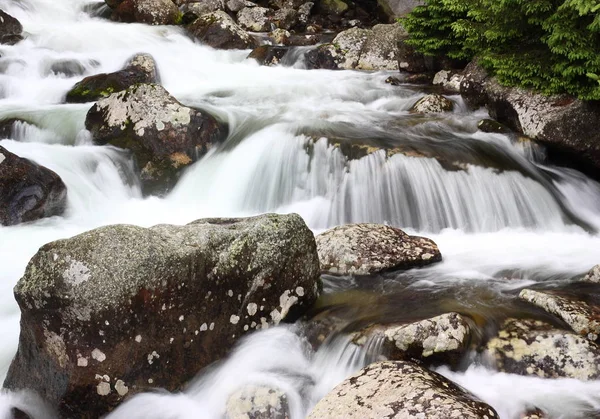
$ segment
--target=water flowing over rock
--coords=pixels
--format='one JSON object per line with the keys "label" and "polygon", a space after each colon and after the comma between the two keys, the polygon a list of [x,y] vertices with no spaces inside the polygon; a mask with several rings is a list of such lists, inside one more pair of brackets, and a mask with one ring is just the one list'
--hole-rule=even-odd
{"label": "water flowing over rock", "polygon": [[423,97],[416,102],[411,109],[412,112],[424,114],[438,113],[447,112],[451,112],[454,107],[454,103],[450,100],[441,95],[435,94],[430,94]]}
{"label": "water flowing over rock", "polygon": [[600,167],[600,132],[597,128],[600,124],[600,105],[593,101],[581,101],[566,95],[545,96],[528,90],[503,86],[494,78],[490,76],[474,61],[467,66],[461,86],[461,93],[466,103],[474,107],[486,105],[491,117],[517,131],[548,146],[556,147],[559,153],[570,153],[583,161],[586,165],[590,165],[596,173]]}
{"label": "water flowing over rock", "polygon": [[250,54],[246,57],[250,59],[255,59],[260,65],[269,66],[278,65],[289,50],[289,48],[285,47],[272,46],[268,45],[263,45],[253,50]]}
{"label": "water flowing over rock", "polygon": [[99,74],[87,77],[79,82],[67,93],[66,100],[67,103],[82,103],[95,101],[101,98],[107,97],[114,93],[119,92],[139,83],[159,83],[158,73],[155,60],[150,54],[137,54],[128,61],[122,70],[112,73],[107,73]]}
{"label": "water flowing over rock", "polygon": [[248,386],[237,391],[230,396],[227,402],[227,411],[224,419],[290,419],[289,407],[286,394],[279,390],[263,386]]}
{"label": "water flowing over rock", "polygon": [[219,49],[246,49],[253,48],[258,45],[255,40],[237,24],[228,14],[223,11],[216,12],[204,15],[197,19],[187,27],[188,32],[200,41],[208,46]]}
{"label": "water flowing over rock", "polygon": [[54,172],[29,160],[21,158],[0,146],[0,225],[13,225],[55,215],[60,215],[64,212],[67,202],[67,193],[66,186],[58,175]]}
{"label": "water flowing over rock", "polygon": [[457,365],[467,350],[471,336],[471,328],[467,320],[458,313],[449,313],[409,324],[399,325],[375,326],[362,333],[363,340],[377,336],[384,337],[382,349],[387,358],[393,360],[398,360],[414,358],[428,363]]}
{"label": "water flowing over rock", "polygon": [[91,131],[94,141],[101,145],[109,144],[132,151],[141,171],[142,188],[145,193],[163,193],[175,184],[181,170],[195,161],[211,147],[224,138],[226,130],[209,114],[184,106],[159,85],[151,84],[139,84],[97,102],[89,111],[86,118],[86,128]]}
{"label": "water flowing over rock", "polygon": [[561,377],[576,378],[582,380],[592,380],[600,378],[600,347],[587,339],[571,332],[560,330],[541,321],[530,320],[507,319],[496,336],[489,341],[486,348],[486,353],[499,370],[510,373],[524,375],[533,375],[545,378],[556,378]]}
{"label": "water flowing over rock", "polygon": [[[178,24],[181,18],[181,14],[177,6],[170,0],[124,0],[114,7],[111,19],[123,22],[131,22],[144,23],[154,25],[171,25]],[[112,2],[107,4],[111,7]]]}
{"label": "water flowing over rock", "polygon": [[1,10],[0,11],[0,44],[4,44],[13,45],[23,39],[22,34],[23,28],[21,24],[17,19]]}
{"label": "water flowing over rock", "polygon": [[431,239],[415,236],[410,236],[399,229],[385,225],[371,224],[350,224],[336,227],[318,235],[316,238],[320,262],[322,271],[328,273],[336,275],[366,275],[393,269],[407,269],[422,266],[441,261],[442,257],[437,245]]}
{"label": "water flowing over rock", "polygon": [[480,419],[495,419],[500,418],[492,407],[478,400],[455,384],[442,376],[413,363],[401,361],[388,361],[370,365],[340,384],[319,402],[310,414],[309,419],[366,418],[398,418],[421,417],[431,419],[445,419],[454,417]]}
{"label": "water flowing over rock", "polygon": [[600,307],[592,306],[583,301],[576,299],[563,297],[547,292],[541,292],[528,289],[524,289],[519,293],[519,298],[537,306],[549,313],[557,316],[570,326],[575,332],[593,341],[597,341],[600,334]]}
{"label": "water flowing over rock", "polygon": [[266,215],[243,219],[203,219],[184,226],[160,225],[148,229],[127,225],[102,227],[71,238],[50,243],[42,247],[30,262],[24,275],[15,288],[15,297],[22,311],[19,349],[4,384],[11,389],[29,388],[36,391],[53,405],[58,405],[63,417],[96,418],[110,410],[126,397],[152,387],[176,391],[202,368],[227,354],[237,339],[250,331],[276,324],[285,319],[294,320],[315,301],[318,291],[319,269],[314,236],[298,215]]}

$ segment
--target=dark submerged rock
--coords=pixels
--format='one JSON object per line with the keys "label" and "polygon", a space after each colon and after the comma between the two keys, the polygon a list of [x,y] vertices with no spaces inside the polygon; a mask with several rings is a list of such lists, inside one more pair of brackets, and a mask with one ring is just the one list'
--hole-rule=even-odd
{"label": "dark submerged rock", "polygon": [[119,93],[114,94],[97,102],[88,112],[85,123],[96,144],[103,145],[108,144],[132,151],[141,172],[142,189],[146,193],[162,194],[175,184],[181,171],[207,152],[209,148],[223,140],[227,131],[214,117],[205,112],[184,106],[168,93],[162,86],[154,84],[139,84]]}
{"label": "dark submerged rock", "polygon": [[21,158],[0,146],[0,225],[13,225],[55,215],[60,215],[64,212],[67,202],[67,189],[60,177],[54,172],[29,160]]}
{"label": "dark submerged rock", "polygon": [[495,419],[500,418],[492,407],[480,401],[474,396],[439,374],[413,363],[402,361],[389,361],[369,365],[337,386],[317,404],[308,419],[368,418],[421,417],[431,419],[445,419],[453,417],[480,419],[484,418]]}
{"label": "dark submerged rock", "polygon": [[477,128],[483,132],[490,133],[507,134],[513,132],[508,128],[498,122],[491,119],[483,119],[477,123]]}
{"label": "dark submerged rock", "polygon": [[267,45],[263,45],[253,50],[248,56],[247,59],[254,59],[261,65],[265,66],[269,66],[278,65],[289,50],[289,48],[285,47],[273,46]]}
{"label": "dark submerged rock", "polygon": [[122,91],[136,84],[143,83],[158,83],[159,79],[155,60],[148,54],[137,54],[126,63],[122,70],[112,73],[103,73],[87,77],[75,84],[71,90],[67,93],[66,100],[67,103],[83,103],[95,101],[101,98],[107,97],[114,93]]}
{"label": "dark submerged rock", "polygon": [[1,10],[0,11],[0,44],[14,45],[18,42],[23,39],[22,34],[23,28],[21,24],[17,19]]}
{"label": "dark submerged rock", "polygon": [[22,311],[19,347],[4,384],[9,389],[27,388],[37,392],[53,406],[58,406],[61,417],[96,418],[108,412],[127,397],[154,387],[177,391],[203,368],[226,355],[240,337],[251,331],[297,318],[316,300],[319,287],[319,269],[314,236],[298,215],[265,215],[242,219],[203,219],[184,226],[160,225],[148,229],[129,225],[107,226],[43,246],[31,260],[23,277],[15,287],[15,297]]}
{"label": "dark submerged rock", "polygon": [[442,260],[442,256],[436,244],[431,239],[415,236],[410,236],[399,229],[385,225],[366,224],[350,224],[336,227],[318,235],[316,239],[322,272],[337,275],[366,275],[393,269],[406,269],[428,265]]}

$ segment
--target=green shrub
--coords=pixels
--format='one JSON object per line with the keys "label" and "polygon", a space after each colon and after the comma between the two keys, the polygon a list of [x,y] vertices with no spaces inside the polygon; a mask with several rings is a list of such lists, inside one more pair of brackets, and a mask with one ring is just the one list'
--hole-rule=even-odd
{"label": "green shrub", "polygon": [[469,59],[478,57],[481,65],[497,77],[501,84],[531,88],[546,94],[569,93],[585,100],[600,100],[600,84],[594,75],[600,74],[600,0],[428,0],[426,5],[416,8],[403,22],[411,37],[409,43],[422,53],[430,55],[446,55],[452,58]]}

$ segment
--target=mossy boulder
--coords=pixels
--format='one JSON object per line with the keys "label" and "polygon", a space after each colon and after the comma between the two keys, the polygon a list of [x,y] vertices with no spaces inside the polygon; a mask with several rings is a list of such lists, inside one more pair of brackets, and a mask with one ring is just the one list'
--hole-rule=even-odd
{"label": "mossy boulder", "polygon": [[21,309],[21,331],[18,350],[3,386],[10,389],[28,389],[36,392],[60,411],[60,418],[99,418],[133,394],[154,389],[179,390],[203,368],[228,354],[238,339],[252,331],[297,318],[316,301],[319,287],[319,268],[314,237],[300,216],[267,214],[246,219],[203,219],[184,226],[163,225],[147,228],[125,225],[108,226],[44,245],[31,260],[24,274],[15,287],[15,297]]}
{"label": "mossy boulder", "polygon": [[61,215],[65,210],[67,203],[67,188],[59,176],[51,170],[14,154],[0,146],[0,225],[13,225],[55,215]]}
{"label": "mossy boulder", "polygon": [[258,46],[257,42],[232,19],[228,14],[223,11],[217,11],[202,16],[186,27],[187,31],[194,37],[204,44],[217,49],[248,49]]}
{"label": "mossy boulder", "polygon": [[162,86],[154,84],[138,84],[99,101],[90,109],[86,117],[85,126],[91,133],[96,144],[103,145],[107,144],[130,150],[133,154],[140,171],[143,193],[148,194],[163,194],[175,184],[182,170],[207,152],[209,148],[223,140],[227,133],[227,129],[208,113],[183,105],[168,93]]}
{"label": "mossy boulder", "polygon": [[147,54],[137,54],[125,64],[123,69],[116,72],[99,74],[87,77],[75,84],[71,90],[66,94],[66,103],[83,103],[95,101],[99,99],[107,97],[114,93],[119,92],[139,83],[158,83],[159,79],[155,61],[151,55]]}

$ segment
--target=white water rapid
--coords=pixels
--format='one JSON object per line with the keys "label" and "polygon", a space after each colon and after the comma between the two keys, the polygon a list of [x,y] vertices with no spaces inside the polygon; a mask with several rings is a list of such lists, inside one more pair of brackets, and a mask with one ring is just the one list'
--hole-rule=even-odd
{"label": "white water rapid", "polygon": [[[31,122],[15,124],[11,139],[0,139],[0,145],[18,155],[35,161],[57,172],[69,189],[66,215],[0,229],[0,377],[4,377],[18,344],[19,310],[11,292],[30,259],[42,244],[104,225],[126,223],[148,226],[160,223],[183,224],[202,217],[244,216],[266,212],[298,212],[315,232],[347,222],[385,222],[436,240],[445,260],[429,268],[401,274],[413,290],[424,292],[461,289],[484,290],[501,299],[522,286],[541,282],[568,283],[600,262],[600,185],[575,170],[545,165],[531,149],[504,135],[477,133],[476,123],[486,112],[470,112],[456,96],[457,110],[447,116],[414,116],[407,109],[424,93],[415,87],[386,85],[387,73],[304,70],[299,62],[293,67],[261,67],[246,58],[248,51],[217,51],[194,42],[180,28],[116,23],[88,16],[83,9],[91,0],[0,0],[0,8],[22,21],[27,39],[13,46],[0,45],[0,119],[18,118]],[[143,198],[128,154],[114,148],[91,145],[83,125],[90,104],[62,105],[65,93],[83,77],[52,73],[52,64],[73,59],[85,68],[85,75],[116,71],[136,52],[150,53],[156,59],[163,86],[181,102],[213,112],[230,125],[228,142],[191,167],[168,196]],[[201,376],[182,394],[151,393],[135,397],[112,414],[110,418],[221,418],[228,395],[245,383],[264,383],[286,390],[294,419],[303,418],[315,403],[339,382],[377,357],[377,345],[362,350],[339,336],[312,354],[293,325],[254,333],[240,343],[230,358]],[[600,406],[600,383],[545,379],[507,375],[473,365],[463,372],[441,371],[495,407],[504,419],[516,418],[526,406],[538,406],[558,418],[583,418]],[[53,414],[31,395],[8,392],[0,395],[0,418],[13,406],[36,406],[38,418],[53,418]],[[360,140],[366,144],[398,147],[404,151],[388,156],[382,149],[360,159],[349,159],[336,144]],[[326,292],[360,286],[344,278],[326,286]]]}

